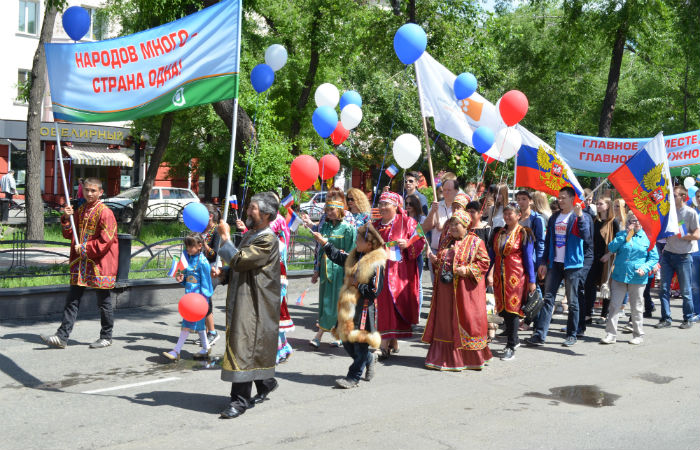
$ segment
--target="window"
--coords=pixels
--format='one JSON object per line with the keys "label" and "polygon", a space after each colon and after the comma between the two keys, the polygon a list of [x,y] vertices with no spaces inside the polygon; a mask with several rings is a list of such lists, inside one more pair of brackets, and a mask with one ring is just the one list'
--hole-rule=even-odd
{"label": "window", "polygon": [[87,37],[93,40],[101,40],[105,39],[106,31],[107,31],[105,13],[101,9],[85,7],[85,8],[90,14],[90,28],[86,36]]}
{"label": "window", "polygon": [[152,200],[160,200],[160,190],[158,189],[154,189],[150,192],[149,197],[149,199]]}
{"label": "window", "polygon": [[37,34],[38,10],[38,2],[35,0],[19,0],[19,10],[18,31],[23,33],[32,34]]}
{"label": "window", "polygon": [[16,102],[22,104],[28,103],[30,85],[29,87],[30,70],[19,69],[18,72],[17,91]]}

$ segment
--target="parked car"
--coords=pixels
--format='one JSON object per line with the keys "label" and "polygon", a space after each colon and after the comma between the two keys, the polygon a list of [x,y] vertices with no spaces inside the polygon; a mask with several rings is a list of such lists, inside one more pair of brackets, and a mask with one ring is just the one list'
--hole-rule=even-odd
{"label": "parked car", "polygon": [[[172,187],[153,187],[149,196],[148,205],[145,216],[146,219],[173,219],[182,220],[182,210],[187,204],[200,201],[195,193],[189,189]],[[120,222],[128,222],[132,219],[134,214],[133,207],[134,202],[139,198],[141,191],[141,187],[135,187],[126,190],[113,197],[104,199],[103,202],[114,212],[116,219]]]}
{"label": "parked car", "polygon": [[306,212],[309,216],[311,220],[316,221],[320,220],[324,210],[325,205],[326,193],[328,192],[312,192],[310,200],[306,202],[300,204],[299,208],[301,212]]}

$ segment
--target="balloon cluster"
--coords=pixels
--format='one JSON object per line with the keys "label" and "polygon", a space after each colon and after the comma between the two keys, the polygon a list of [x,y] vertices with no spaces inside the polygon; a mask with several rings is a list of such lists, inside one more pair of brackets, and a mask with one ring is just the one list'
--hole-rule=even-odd
{"label": "balloon cluster", "polygon": [[[312,116],[312,123],[316,132],[324,139],[330,137],[335,145],[339,145],[346,140],[349,135],[349,131],[357,127],[362,119],[362,98],[358,92],[351,90],[347,91],[341,96],[336,86],[330,83],[323,83],[317,89],[315,93],[315,100],[317,107]],[[335,108],[340,103],[340,120],[338,120],[338,115]]]}
{"label": "balloon cluster", "polygon": [[295,186],[301,191],[305,191],[313,186],[319,176],[322,180],[326,180],[335,176],[340,168],[340,162],[336,156],[331,154],[326,154],[317,162],[313,156],[309,155],[300,155],[294,159],[290,167],[290,175]]}
{"label": "balloon cluster", "polygon": [[265,52],[265,63],[256,65],[250,73],[250,77],[251,83],[255,91],[259,94],[270,88],[274,81],[276,71],[280,70],[287,63],[288,55],[286,50],[282,45],[274,44],[267,48]]}
{"label": "balloon cluster", "polygon": [[69,37],[75,41],[79,41],[89,30],[91,21],[89,12],[85,8],[78,6],[71,6],[65,10],[62,16],[62,25]]}

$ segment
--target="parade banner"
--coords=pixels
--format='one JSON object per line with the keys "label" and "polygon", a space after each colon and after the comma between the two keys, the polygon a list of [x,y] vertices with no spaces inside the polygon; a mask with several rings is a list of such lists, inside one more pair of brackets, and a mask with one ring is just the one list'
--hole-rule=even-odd
{"label": "parade banner", "polygon": [[238,93],[238,61],[240,0],[224,0],[212,6],[173,22],[128,36],[103,41],[71,44],[45,44],[47,65],[54,118],[61,121],[88,122],[127,121],[236,97]]}
{"label": "parade banner", "polygon": [[[649,142],[652,138],[628,139],[606,138],[576,135],[557,132],[556,139],[556,151],[572,168],[578,175],[604,177],[616,170]],[[685,176],[700,173],[700,130],[686,133],[666,136],[664,140],[669,163],[670,171],[673,176]]]}

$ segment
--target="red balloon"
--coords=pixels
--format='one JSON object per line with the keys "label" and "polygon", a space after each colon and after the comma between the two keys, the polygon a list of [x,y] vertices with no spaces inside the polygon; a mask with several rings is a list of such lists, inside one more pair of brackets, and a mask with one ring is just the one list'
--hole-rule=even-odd
{"label": "red balloon", "polygon": [[526,114],[529,106],[527,97],[520,91],[516,90],[512,90],[505,93],[499,101],[499,111],[502,118],[507,126],[513,126],[522,120]]}
{"label": "red balloon", "polygon": [[292,163],[290,169],[290,174],[293,182],[299,190],[304,191],[312,187],[318,178],[319,170],[318,164],[315,158],[309,155],[301,155],[296,157]]}
{"label": "red balloon", "polygon": [[349,135],[349,131],[342,126],[342,122],[338,121],[336,128],[330,136],[332,141],[336,145],[340,145],[346,140]]}
{"label": "red balloon", "polygon": [[331,178],[335,176],[339,170],[340,166],[340,162],[336,156],[332,154],[327,154],[320,158],[318,165],[320,177],[323,181]]}
{"label": "red balloon", "polygon": [[178,305],[178,309],[181,316],[186,320],[192,322],[196,322],[202,319],[207,315],[208,309],[208,303],[206,298],[202,295],[198,293],[188,293],[181,298]]}
{"label": "red balloon", "polygon": [[483,160],[488,164],[492,163],[492,162],[496,161],[496,159],[489,156],[485,153],[484,153],[481,155]]}

